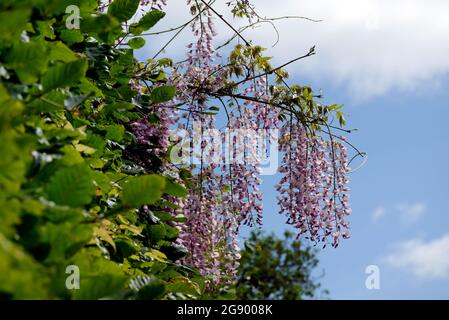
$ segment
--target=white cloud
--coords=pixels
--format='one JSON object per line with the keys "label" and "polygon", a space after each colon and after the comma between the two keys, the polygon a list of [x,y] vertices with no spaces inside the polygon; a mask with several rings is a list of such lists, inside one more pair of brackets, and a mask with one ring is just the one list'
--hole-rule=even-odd
{"label": "white cloud", "polygon": [[[288,68],[300,77],[305,76],[322,81],[326,80],[339,85],[357,99],[365,99],[384,94],[393,90],[411,90],[427,82],[429,88],[439,81],[439,76],[447,74],[449,70],[449,21],[447,17],[449,10],[449,0],[366,0],[362,1],[354,0],[278,0],[274,5],[272,0],[253,0],[260,13],[267,16],[300,15],[324,20],[323,22],[315,23],[292,19],[276,23],[282,39],[278,45],[268,53],[274,56],[277,63],[285,62],[306,52],[313,45],[317,45],[318,55],[294,64]],[[189,17],[183,0],[181,6],[173,0],[169,0],[168,15],[164,22],[167,26],[179,25]],[[246,36],[269,48],[275,39],[275,33],[266,25],[251,32]],[[221,34],[217,43],[232,33],[220,20],[215,20]],[[214,7],[226,12],[225,1],[219,0]],[[183,36],[181,42],[186,40],[187,31]],[[148,43],[154,46],[157,40]]]}
{"label": "white cloud", "polygon": [[427,242],[425,242],[419,239],[414,239],[406,242],[400,243],[397,247],[396,251],[385,257],[384,261],[390,266],[406,270],[422,278],[449,278],[449,233],[440,238]]}
{"label": "white cloud", "polygon": [[270,0],[258,0],[256,5],[269,15],[298,14],[325,20],[319,23],[294,22],[290,21],[280,24],[279,30],[282,36],[280,45],[272,51],[284,59],[300,54],[313,44],[317,45],[318,55],[308,60],[296,64],[293,70],[319,79],[329,79],[345,85],[359,99],[380,95],[395,89],[410,90],[427,81],[436,80],[438,76],[449,71],[449,31],[449,2],[445,0],[430,0],[426,1],[412,0],[338,0],[306,0],[302,1],[292,0],[277,1],[275,7]]}
{"label": "white cloud", "polygon": [[[412,202],[414,203],[407,202],[402,203],[398,203],[391,211],[399,215],[400,220],[403,225],[408,226],[413,224],[420,220],[425,213],[427,212],[428,208],[426,203],[422,202]],[[377,222],[381,220],[385,215],[387,210],[384,206],[379,206],[375,208],[371,215],[371,219],[373,222]]]}
{"label": "white cloud", "polygon": [[377,222],[378,221],[384,216],[386,212],[385,208],[380,206],[381,207],[377,207],[373,212],[371,217],[373,222]]}
{"label": "white cloud", "polygon": [[397,205],[397,210],[399,211],[403,224],[408,225],[412,224],[418,221],[427,211],[427,206],[425,203],[419,202],[415,202],[417,203],[402,203]]}

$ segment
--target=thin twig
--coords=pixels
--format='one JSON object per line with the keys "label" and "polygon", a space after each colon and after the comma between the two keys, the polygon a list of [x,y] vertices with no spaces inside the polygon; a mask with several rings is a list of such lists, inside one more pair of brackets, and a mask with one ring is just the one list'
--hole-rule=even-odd
{"label": "thin twig", "polygon": [[271,74],[295,62],[300,60],[311,56],[315,54],[315,46],[310,49],[308,53],[304,55],[291,60],[275,68],[269,70],[263,73],[256,75],[252,77],[246,78],[234,84],[233,85],[233,86],[237,86],[248,81]]}
{"label": "thin twig", "polygon": [[203,0],[199,0],[205,5],[216,15],[226,24],[237,34],[238,34],[239,38],[244,42],[246,46],[250,46],[250,43],[240,34],[238,30],[233,27],[227,20],[223,18],[223,15],[222,15],[212,8],[212,6],[208,4]]}

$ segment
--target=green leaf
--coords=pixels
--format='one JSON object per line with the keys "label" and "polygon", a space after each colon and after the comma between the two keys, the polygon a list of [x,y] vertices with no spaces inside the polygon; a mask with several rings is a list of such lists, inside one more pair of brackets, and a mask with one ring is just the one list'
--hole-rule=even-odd
{"label": "green leaf", "polygon": [[159,200],[163,193],[165,186],[166,182],[165,178],[158,175],[152,174],[153,175],[148,175],[136,177],[132,177],[127,181],[123,187],[123,203],[128,206],[133,207],[139,207],[145,204],[152,204]]}
{"label": "green leaf", "polygon": [[123,125],[110,125],[102,127],[101,128],[101,129],[106,131],[106,139],[108,139],[113,141],[120,142],[123,140],[125,132],[125,129]]}
{"label": "green leaf", "polygon": [[92,171],[92,176],[94,180],[96,186],[100,188],[104,193],[109,192],[109,189],[110,191],[112,187],[111,185],[111,181],[108,177],[108,176],[103,173],[103,172],[95,170]]}
{"label": "green leaf", "polygon": [[128,46],[132,48],[133,49],[137,49],[141,48],[145,45],[145,41],[144,39],[140,37],[135,37],[137,38],[133,38],[128,41]]}
{"label": "green leaf", "polygon": [[[78,208],[71,208],[63,206],[55,206],[53,207],[47,207],[44,214],[46,220],[52,223],[56,224],[61,225],[65,223],[73,224],[73,226],[78,223],[85,221],[85,217],[83,214],[82,209]],[[86,226],[89,226],[89,235],[87,236],[88,240],[92,235],[92,227],[87,224],[83,224]],[[46,224],[44,228],[48,228],[48,224]],[[63,229],[62,227],[59,229]]]}
{"label": "green leaf", "polygon": [[173,279],[167,286],[167,291],[180,293],[185,294],[194,295],[199,295],[201,294],[201,290],[198,284],[185,277],[181,276],[178,276]]}
{"label": "green leaf", "polygon": [[36,21],[36,26],[37,32],[38,30],[40,34],[41,35],[36,38],[44,39],[45,38],[52,39],[56,38],[55,37],[54,31],[52,25],[53,23],[54,25],[55,19],[51,19],[53,20]]}
{"label": "green leaf", "polygon": [[124,237],[117,238],[116,236],[115,242],[117,250],[117,252],[121,259],[127,258],[132,255],[137,253],[141,250],[139,246],[136,243],[136,242],[128,238]]}
{"label": "green leaf", "polygon": [[110,297],[115,295],[119,290],[124,289],[126,282],[126,278],[122,275],[109,274],[101,274],[90,277],[85,277],[81,276],[80,286],[80,290],[76,290],[74,293],[74,299],[81,300],[91,300]]}
{"label": "green leaf", "polygon": [[165,283],[160,280],[154,277],[151,278],[151,279],[147,281],[145,285],[141,288],[140,289],[137,294],[137,299],[142,300],[149,300],[154,299],[161,298],[165,291]]}
{"label": "green leaf", "polygon": [[69,86],[77,84],[84,76],[87,68],[87,64],[85,60],[79,60],[63,64],[59,64],[52,67],[46,72],[42,79],[42,84],[45,91],[48,91],[57,88]]}
{"label": "green leaf", "polygon": [[152,10],[144,15],[139,21],[139,22],[131,24],[130,27],[130,32],[135,35],[138,35],[147,30],[151,28],[160,20],[165,16],[165,13],[161,11],[157,10]]}
{"label": "green leaf", "polygon": [[154,210],[153,215],[157,220],[158,221],[169,221],[173,220],[173,217],[171,213],[163,211],[155,211]]}
{"label": "green leaf", "polygon": [[2,292],[2,297],[9,297],[16,299],[49,299],[47,288],[49,279],[44,266],[36,262],[30,254],[24,250],[24,248],[6,237],[0,231],[0,267],[2,271],[0,274],[0,292]]}
{"label": "green leaf", "polygon": [[74,207],[82,206],[87,204],[91,201],[95,191],[92,177],[91,176],[91,171],[87,165],[83,163],[58,170],[51,179],[47,190],[49,199],[60,205],[66,205]]}
{"label": "green leaf", "polygon": [[48,59],[48,49],[41,43],[16,43],[6,56],[7,65],[12,68],[14,68],[20,80],[25,83],[29,84],[37,80],[38,76],[46,71]]}
{"label": "green leaf", "polygon": [[0,37],[1,41],[0,42],[0,48],[3,44],[2,41],[9,41],[15,38],[18,39],[22,31],[26,29],[26,24],[31,13],[31,8],[23,8],[9,11],[4,11],[0,12]]}
{"label": "green leaf", "polygon": [[343,113],[341,111],[337,111],[336,114],[338,120],[341,127],[345,126],[346,124],[346,120]]}
{"label": "green leaf", "polygon": [[83,17],[88,16],[92,14],[92,12],[97,12],[98,8],[98,0],[71,0],[71,4],[73,4],[79,6],[80,10],[81,17]]}
{"label": "green leaf", "polygon": [[88,17],[82,20],[80,27],[83,32],[100,34],[114,31],[120,28],[119,22],[113,17],[109,15],[100,15],[98,16]]}
{"label": "green leaf", "polygon": [[[2,83],[1,81],[0,83],[0,103],[2,103],[10,99],[9,93],[8,92]],[[5,69],[4,68],[4,67],[0,67],[1,68]]]}
{"label": "green leaf", "polygon": [[175,239],[177,238],[179,234],[179,230],[177,228],[167,225],[166,226],[166,236],[164,237],[171,239]]}
{"label": "green leaf", "polygon": [[121,22],[124,22],[132,18],[136,12],[138,8],[140,1],[141,0],[114,0],[108,9],[108,13],[116,18]]}
{"label": "green leaf", "polygon": [[93,134],[89,132],[85,141],[84,139],[84,144],[85,144],[95,149],[96,149],[96,154],[98,155],[102,155],[103,153],[107,143],[101,135]]}
{"label": "green leaf", "polygon": [[82,34],[79,30],[73,30],[63,29],[60,34],[60,38],[65,42],[70,45],[75,43],[79,43],[83,41],[85,39],[84,38]]}
{"label": "green leaf", "polygon": [[162,248],[164,252],[170,260],[174,261],[182,258],[188,254],[189,253],[188,249],[184,246],[179,244],[173,243],[169,246],[165,246]]}
{"label": "green leaf", "polygon": [[54,61],[69,62],[77,60],[77,58],[74,52],[63,43],[58,41],[59,42],[49,42],[48,45],[51,49],[49,52],[49,59]]}
{"label": "green leaf", "polygon": [[150,238],[151,242],[155,244],[161,240],[163,240],[165,237],[167,233],[166,225],[164,224],[156,224],[149,226],[149,228]]}
{"label": "green leaf", "polygon": [[188,193],[188,191],[182,186],[178,184],[167,180],[167,182],[165,192],[166,194],[171,195],[175,197],[185,197]]}
{"label": "green leaf", "polygon": [[151,100],[155,103],[160,103],[169,101],[175,97],[176,93],[176,88],[173,86],[163,86],[155,88],[154,88],[152,92],[151,93]]}
{"label": "green leaf", "polygon": [[78,106],[85,101],[88,97],[88,95],[76,95],[72,94],[64,100],[64,106],[67,110],[71,110]]}
{"label": "green leaf", "polygon": [[160,262],[166,263],[168,260],[167,261],[167,256],[162,252],[158,250],[154,249],[150,249],[149,251],[144,254],[144,255],[149,257]]}
{"label": "green leaf", "polygon": [[127,279],[122,270],[118,264],[106,259],[98,254],[98,257],[93,251],[85,251],[76,256],[73,264],[79,267],[80,273],[80,289],[71,291],[74,299],[97,299],[111,297],[115,296],[120,290],[125,289]]}
{"label": "green leaf", "polygon": [[103,110],[105,111],[103,111],[106,116],[110,116],[110,114],[116,112],[122,114],[120,113],[124,113],[135,108],[135,105],[131,103],[124,102],[122,103],[115,103],[107,105]]}
{"label": "green leaf", "polygon": [[[39,231],[41,241],[48,244],[50,248],[50,252],[45,262],[61,262],[72,256],[86,244],[93,236],[93,229],[92,225],[78,223],[67,222],[60,224],[49,223],[41,227]],[[78,213],[82,218],[82,213]]]}
{"label": "green leaf", "polygon": [[60,111],[64,110],[64,95],[58,91],[54,90],[47,93],[38,99],[36,99],[29,103],[27,107],[35,112],[49,112]]}

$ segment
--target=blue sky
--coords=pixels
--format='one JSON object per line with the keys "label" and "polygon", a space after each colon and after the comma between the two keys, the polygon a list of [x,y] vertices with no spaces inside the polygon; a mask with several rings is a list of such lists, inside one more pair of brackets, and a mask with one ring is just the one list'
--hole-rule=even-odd
{"label": "blue sky", "polygon": [[[434,241],[449,236],[449,204],[447,200],[449,174],[446,167],[449,163],[448,134],[447,120],[449,116],[449,92],[442,88],[437,90],[426,86],[414,93],[395,92],[362,104],[351,103],[351,97],[334,88],[331,83],[320,82],[328,101],[346,102],[346,111],[349,115],[349,127],[359,128],[358,132],[351,135],[350,141],[369,154],[368,161],[363,167],[351,174],[351,203],[353,211],[350,219],[352,232],[351,238],[343,242],[337,249],[328,248],[319,252],[320,264],[318,275],[324,268],[325,276],[322,280],[323,287],[330,290],[330,297],[336,299],[434,299],[449,298],[449,241],[445,240],[441,248],[436,248]],[[264,180],[265,229],[281,234],[285,227],[275,205],[275,195],[272,191],[275,179],[266,176]],[[368,290],[365,286],[365,268],[369,265],[378,265],[380,270],[380,290]],[[423,242],[407,250],[401,250],[400,244],[411,240]],[[405,261],[397,265],[387,262],[389,257]],[[420,250],[429,251],[427,255],[415,257]],[[443,80],[449,89],[449,76]]]}
{"label": "blue sky", "polygon": [[[449,31],[449,2],[442,0],[419,1],[415,0],[366,0],[362,1],[348,0],[278,0],[275,7],[267,0],[253,1],[264,15],[277,16],[296,14],[325,20],[317,24],[293,19],[276,24],[282,37],[275,48],[270,47],[276,39],[272,29],[265,26],[252,31],[246,36],[269,49],[268,54],[274,56],[273,65],[287,61],[306,52],[312,45],[316,45],[318,54],[289,67],[291,82],[312,86],[315,90],[322,89],[326,102],[344,104],[348,119],[348,127],[360,129],[349,137],[352,143],[369,154],[368,163],[351,175],[352,236],[336,249],[328,248],[319,252],[320,264],[318,275],[324,269],[323,287],[330,290],[331,299],[449,299],[449,203],[448,198],[449,130],[447,124],[449,116]],[[278,215],[274,187],[278,176],[265,176],[264,181],[264,229],[281,234],[285,229],[284,218]],[[179,25],[189,17],[185,6],[169,5],[166,18],[158,26],[158,30]],[[367,290],[365,268],[370,265],[378,265],[380,273],[380,290]],[[146,59],[167,39],[168,35],[156,38],[149,38],[147,46],[139,51],[139,58]],[[174,56],[185,51],[184,46],[189,40],[188,30],[176,44],[168,48],[165,55]],[[231,33],[218,22],[218,44]],[[225,9],[218,0],[216,8]]]}

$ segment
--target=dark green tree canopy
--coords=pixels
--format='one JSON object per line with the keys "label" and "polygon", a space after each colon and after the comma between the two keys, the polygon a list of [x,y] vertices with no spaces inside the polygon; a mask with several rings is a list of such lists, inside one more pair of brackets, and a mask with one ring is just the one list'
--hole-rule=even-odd
{"label": "dark green tree canopy", "polygon": [[290,232],[285,232],[283,239],[277,238],[274,234],[266,235],[259,231],[255,231],[250,234],[249,239],[245,242],[240,263],[236,292],[238,299],[277,299],[296,300],[316,297],[317,291],[320,287],[318,280],[314,278],[313,273],[319,263],[316,257],[316,252],[313,248],[304,246],[301,242],[295,240],[295,236]]}

